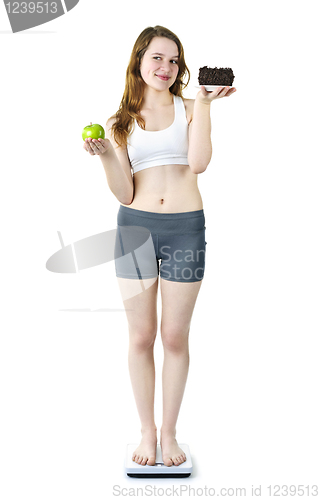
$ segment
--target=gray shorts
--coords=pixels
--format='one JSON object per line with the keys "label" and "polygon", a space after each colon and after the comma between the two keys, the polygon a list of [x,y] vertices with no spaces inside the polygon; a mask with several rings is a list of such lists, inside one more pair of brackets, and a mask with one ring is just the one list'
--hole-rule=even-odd
{"label": "gray shorts", "polygon": [[121,278],[138,279],[156,278],[160,273],[160,277],[166,280],[180,282],[194,282],[202,280],[204,275],[206,247],[205,234],[205,218],[203,210],[177,213],[157,213],[138,210],[120,205],[117,220],[117,232],[115,246],[115,260],[116,276]]}

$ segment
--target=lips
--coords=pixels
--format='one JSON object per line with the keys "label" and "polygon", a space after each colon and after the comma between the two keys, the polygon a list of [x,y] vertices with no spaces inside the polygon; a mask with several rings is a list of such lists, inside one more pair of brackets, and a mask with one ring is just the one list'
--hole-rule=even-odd
{"label": "lips", "polygon": [[156,74],[157,77],[163,81],[167,81],[171,78],[170,77],[163,75],[158,75]]}

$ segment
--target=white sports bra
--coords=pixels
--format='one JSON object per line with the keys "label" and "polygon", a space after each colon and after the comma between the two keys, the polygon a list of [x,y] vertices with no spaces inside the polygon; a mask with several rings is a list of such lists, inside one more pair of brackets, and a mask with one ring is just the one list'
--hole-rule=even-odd
{"label": "white sports bra", "polygon": [[177,164],[188,165],[188,124],[183,99],[173,94],[175,116],[174,121],[168,128],[158,131],[146,131],[140,128],[135,119],[134,129],[128,140],[127,149],[130,162],[134,173],[144,169],[156,166],[171,164]]}

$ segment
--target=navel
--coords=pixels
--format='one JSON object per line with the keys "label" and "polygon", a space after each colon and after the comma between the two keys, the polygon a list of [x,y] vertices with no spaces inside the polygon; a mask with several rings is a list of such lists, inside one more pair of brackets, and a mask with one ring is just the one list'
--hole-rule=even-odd
{"label": "navel", "polygon": [[164,199],[161,199],[160,202],[162,205],[164,203]]}

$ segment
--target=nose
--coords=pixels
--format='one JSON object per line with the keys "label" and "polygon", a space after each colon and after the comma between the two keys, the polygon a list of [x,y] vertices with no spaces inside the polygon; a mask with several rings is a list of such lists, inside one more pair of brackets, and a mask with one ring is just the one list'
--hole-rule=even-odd
{"label": "nose", "polygon": [[168,61],[162,61],[161,69],[165,72],[168,73],[170,72],[170,65]]}

